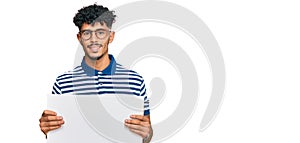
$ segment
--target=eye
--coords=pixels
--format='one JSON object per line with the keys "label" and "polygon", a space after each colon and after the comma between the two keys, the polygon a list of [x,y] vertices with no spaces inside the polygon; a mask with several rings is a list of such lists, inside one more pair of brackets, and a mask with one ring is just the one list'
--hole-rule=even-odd
{"label": "eye", "polygon": [[90,31],[85,31],[84,30],[83,35],[89,35],[90,33]]}
{"label": "eye", "polygon": [[105,35],[105,31],[97,31],[97,34],[101,35]]}

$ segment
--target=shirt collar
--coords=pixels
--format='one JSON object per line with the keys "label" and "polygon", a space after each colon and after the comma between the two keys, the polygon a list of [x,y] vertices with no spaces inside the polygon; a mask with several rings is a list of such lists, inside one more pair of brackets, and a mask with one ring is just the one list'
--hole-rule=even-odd
{"label": "shirt collar", "polygon": [[110,64],[102,71],[99,71],[87,65],[84,59],[84,57],[81,64],[81,65],[85,73],[89,76],[94,76],[100,74],[100,73],[108,75],[112,75],[115,74],[116,66],[116,62],[112,54],[111,56],[109,53]]}

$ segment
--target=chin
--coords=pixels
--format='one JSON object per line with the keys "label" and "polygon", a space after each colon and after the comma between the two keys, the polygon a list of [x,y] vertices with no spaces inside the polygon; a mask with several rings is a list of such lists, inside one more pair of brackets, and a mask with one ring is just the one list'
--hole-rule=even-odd
{"label": "chin", "polygon": [[104,56],[102,55],[89,55],[88,57],[92,60],[98,60]]}

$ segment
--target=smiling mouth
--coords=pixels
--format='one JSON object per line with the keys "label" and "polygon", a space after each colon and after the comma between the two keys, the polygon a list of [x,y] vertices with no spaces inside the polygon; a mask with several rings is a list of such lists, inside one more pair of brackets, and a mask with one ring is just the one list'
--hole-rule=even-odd
{"label": "smiling mouth", "polygon": [[89,45],[88,48],[93,52],[98,52],[98,51],[102,46],[102,44],[91,44],[93,45]]}

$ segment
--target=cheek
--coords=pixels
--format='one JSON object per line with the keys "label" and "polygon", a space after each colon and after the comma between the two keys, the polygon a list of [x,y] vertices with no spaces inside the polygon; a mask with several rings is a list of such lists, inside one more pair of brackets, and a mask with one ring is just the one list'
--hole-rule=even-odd
{"label": "cheek", "polygon": [[108,40],[103,42],[103,46],[106,46],[106,48],[109,43],[109,38]]}
{"label": "cheek", "polygon": [[83,47],[86,47],[87,44],[88,46],[87,41],[85,41],[81,40],[80,43]]}

